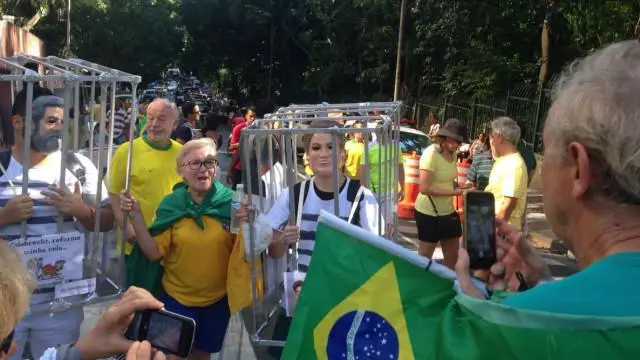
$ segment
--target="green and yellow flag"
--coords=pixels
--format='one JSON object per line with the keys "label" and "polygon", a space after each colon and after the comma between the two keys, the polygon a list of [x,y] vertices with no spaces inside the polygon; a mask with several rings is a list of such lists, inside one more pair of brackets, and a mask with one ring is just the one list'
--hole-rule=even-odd
{"label": "green and yellow flag", "polygon": [[608,318],[569,316],[513,309],[496,302],[476,299],[457,293],[454,286],[455,273],[435,263],[427,271],[427,260],[390,242],[340,220],[324,212],[319,221],[313,258],[295,312],[282,359],[299,360],[438,359],[546,360],[551,359],[629,359],[640,358],[640,318]]}

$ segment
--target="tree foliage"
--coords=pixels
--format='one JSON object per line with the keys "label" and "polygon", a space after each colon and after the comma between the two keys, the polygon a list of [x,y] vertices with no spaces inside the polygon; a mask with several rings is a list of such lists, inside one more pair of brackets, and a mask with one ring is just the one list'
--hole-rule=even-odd
{"label": "tree foliage", "polygon": [[[352,101],[360,99],[389,99],[393,91],[400,2],[395,0],[72,0],[72,50],[75,55],[143,76],[145,80],[153,80],[168,64],[177,64],[208,81],[213,81],[234,96],[242,98],[273,97],[282,102],[317,101]],[[541,60],[541,32],[543,23],[547,21],[550,41],[548,71],[551,76],[572,60],[611,42],[638,37],[640,4],[633,0],[526,0],[476,1],[408,0],[401,82],[401,97],[414,99],[433,94],[461,94],[488,97],[504,94],[515,84],[526,82],[536,84]],[[48,9],[33,31],[47,42],[48,53],[59,54],[65,45],[66,0],[5,0],[0,10],[30,19],[42,8]]]}

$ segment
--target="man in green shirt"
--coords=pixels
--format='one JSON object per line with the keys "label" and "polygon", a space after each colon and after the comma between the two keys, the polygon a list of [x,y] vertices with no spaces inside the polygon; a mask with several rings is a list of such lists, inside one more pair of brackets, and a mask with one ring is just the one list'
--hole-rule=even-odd
{"label": "man in green shirt", "polygon": [[[405,184],[404,167],[404,161],[400,147],[397,148],[398,164],[398,183],[394,184],[392,182],[394,167],[392,156],[394,154],[390,145],[386,144],[385,140],[378,136],[379,141],[363,151],[368,151],[369,169],[366,169],[366,157],[364,152],[360,158],[360,164],[358,170],[358,174],[364,174],[360,178],[361,184],[371,190],[375,194],[386,224],[386,234],[392,237],[391,233],[395,220],[391,214],[395,213],[393,206],[402,201],[404,197]],[[397,200],[393,198],[394,190],[394,186],[399,188]],[[383,181],[381,177],[388,179]]]}
{"label": "man in green shirt", "polygon": [[147,122],[146,109],[147,111],[148,103],[146,102],[142,102],[139,107],[138,118],[136,122],[136,137],[141,136],[146,126]]}

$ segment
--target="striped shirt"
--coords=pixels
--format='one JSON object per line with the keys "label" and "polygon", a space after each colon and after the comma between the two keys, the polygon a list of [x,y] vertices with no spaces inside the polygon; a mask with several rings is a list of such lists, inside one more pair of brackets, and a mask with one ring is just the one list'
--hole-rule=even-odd
{"label": "striped shirt", "polygon": [[[127,126],[129,122],[129,114],[125,108],[121,108],[115,111],[114,118],[114,129],[113,138],[115,139],[123,135]],[[109,114],[108,117],[109,119]]]}
{"label": "striped shirt", "polygon": [[472,163],[467,175],[468,181],[473,182],[478,190],[484,190],[488,184],[490,175],[493,165],[493,160],[490,152],[484,152],[475,156]]}
{"label": "striped shirt", "polygon": [[[44,203],[45,197],[40,193],[52,186],[58,186],[60,175],[61,151],[49,155],[46,159],[30,169],[28,175],[28,193],[34,204],[32,217],[27,220],[27,238],[36,239],[43,235],[70,232],[79,230],[84,231],[71,217],[64,217],[60,230],[57,225],[58,212],[55,207]],[[0,177],[0,207],[4,207],[11,198],[21,193],[23,166],[12,157],[4,175]],[[82,187],[83,198],[88,202],[95,202],[98,186],[98,173],[96,168],[90,160],[82,155],[76,154],[77,159],[85,169],[86,182]],[[0,236],[11,242],[18,240],[22,237],[20,223],[15,223],[0,228]],[[65,179],[65,187],[72,192],[78,179],[67,169]],[[32,303],[39,303],[51,300],[36,295],[32,299]],[[106,189],[102,183],[102,193],[103,201],[107,198],[108,194]]]}
{"label": "striped shirt", "polygon": [[[309,190],[308,196],[303,203],[300,227],[300,238],[298,242],[298,270],[305,273],[308,269],[316,239],[316,229],[320,211],[324,210],[334,214],[333,193],[321,192],[315,185],[312,177],[313,188]],[[364,190],[359,212],[360,218],[360,227],[376,234],[378,227],[378,206],[374,196],[369,189]],[[290,216],[289,199],[289,192],[286,188],[280,195],[276,202],[267,215],[274,229],[282,230],[286,225]],[[352,203],[347,200],[347,192],[349,180],[348,178],[339,191],[339,217],[346,221],[351,210]]]}

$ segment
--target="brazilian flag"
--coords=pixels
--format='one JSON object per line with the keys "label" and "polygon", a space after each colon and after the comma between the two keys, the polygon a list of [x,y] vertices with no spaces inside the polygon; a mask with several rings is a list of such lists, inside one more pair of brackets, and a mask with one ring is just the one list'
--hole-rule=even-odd
{"label": "brazilian flag", "polygon": [[313,258],[295,312],[282,358],[289,360],[305,360],[432,359],[436,360],[451,359],[533,360],[550,359],[640,359],[640,318],[609,318],[569,316],[513,309],[493,301],[475,299],[455,292],[455,273],[437,264],[427,267],[427,260],[384,239],[380,238],[323,212],[319,220]]}

